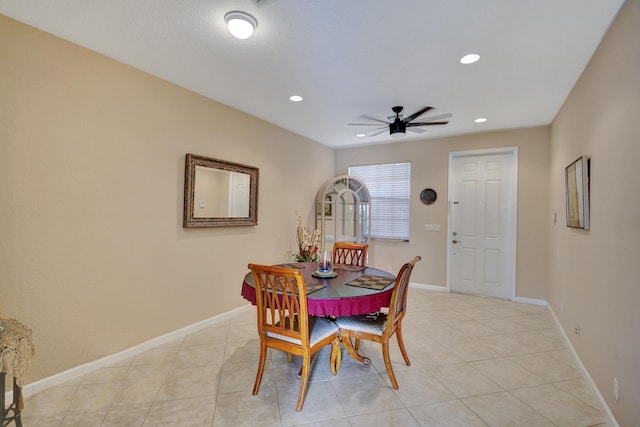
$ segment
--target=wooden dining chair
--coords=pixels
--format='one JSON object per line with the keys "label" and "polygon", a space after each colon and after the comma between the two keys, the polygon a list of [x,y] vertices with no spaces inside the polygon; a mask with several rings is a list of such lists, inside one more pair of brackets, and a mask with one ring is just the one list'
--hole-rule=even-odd
{"label": "wooden dining chair", "polygon": [[305,284],[302,272],[298,269],[253,264],[249,264],[254,280],[256,292],[257,322],[260,345],[260,356],[256,378],[252,394],[256,395],[259,390],[267,356],[267,347],[283,351],[291,355],[302,356],[302,367],[300,375],[300,389],[296,408],[298,412],[302,409],[307,389],[312,355],[326,345],[332,345],[330,356],[331,373],[336,376],[341,360],[339,329],[335,323],[327,319],[308,315],[308,310]]}
{"label": "wooden dining chair", "polygon": [[366,244],[359,244],[344,242],[335,242],[333,249],[333,264],[343,264],[355,266],[366,266],[368,245]]}
{"label": "wooden dining chair", "polygon": [[351,341],[352,338],[356,340],[363,339],[381,343],[384,362],[389,378],[394,389],[399,388],[392,366],[389,354],[389,341],[392,335],[395,334],[405,363],[410,367],[410,361],[405,348],[402,335],[402,323],[405,313],[409,281],[415,263],[421,260],[421,256],[417,256],[402,266],[396,278],[393,289],[388,314],[380,313],[373,315],[360,315],[345,317],[337,317],[336,322],[340,328],[340,334],[347,350],[355,359],[368,365],[371,361],[358,353]]}

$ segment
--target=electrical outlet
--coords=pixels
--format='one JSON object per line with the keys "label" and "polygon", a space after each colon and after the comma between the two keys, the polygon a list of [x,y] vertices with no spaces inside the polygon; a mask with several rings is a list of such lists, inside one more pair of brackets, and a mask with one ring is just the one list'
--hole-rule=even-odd
{"label": "electrical outlet", "polygon": [[580,335],[580,325],[578,325],[580,324],[576,325],[574,331],[575,335]]}
{"label": "electrical outlet", "polygon": [[613,388],[614,396],[616,401],[619,401],[619,384],[617,378],[614,377],[613,382]]}

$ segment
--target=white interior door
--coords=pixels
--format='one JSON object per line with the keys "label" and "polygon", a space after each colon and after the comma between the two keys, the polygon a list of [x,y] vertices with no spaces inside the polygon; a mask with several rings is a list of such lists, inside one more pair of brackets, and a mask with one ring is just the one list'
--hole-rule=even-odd
{"label": "white interior door", "polygon": [[515,299],[516,226],[517,212],[517,147],[505,149],[450,153],[449,164],[449,182],[448,263],[447,286],[451,291],[456,292],[510,299]]}

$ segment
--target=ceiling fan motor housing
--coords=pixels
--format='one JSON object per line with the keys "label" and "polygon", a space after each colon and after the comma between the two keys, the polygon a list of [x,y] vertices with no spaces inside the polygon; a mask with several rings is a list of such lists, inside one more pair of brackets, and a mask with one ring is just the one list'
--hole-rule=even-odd
{"label": "ceiling fan motor housing", "polygon": [[396,115],[395,120],[389,124],[390,135],[395,137],[402,136],[406,134],[406,123],[402,120],[401,120],[399,116],[403,109],[403,106],[395,106],[391,109]]}
{"label": "ceiling fan motor housing", "polygon": [[[395,120],[395,121],[389,124],[389,129],[392,136],[395,134],[406,134],[406,123],[398,119]],[[395,135],[398,136],[402,136],[400,135]]]}

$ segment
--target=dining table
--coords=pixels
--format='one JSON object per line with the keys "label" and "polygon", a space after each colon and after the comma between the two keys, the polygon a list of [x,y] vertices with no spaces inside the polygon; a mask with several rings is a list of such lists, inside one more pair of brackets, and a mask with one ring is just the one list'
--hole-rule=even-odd
{"label": "dining table", "polygon": [[[308,311],[309,315],[339,317],[378,312],[389,306],[395,279],[395,275],[380,269],[372,267],[334,264],[332,269],[336,277],[318,277],[318,262],[296,262],[292,263],[277,264],[278,266],[298,269],[302,271],[306,287]],[[243,279],[241,296],[255,305],[256,301],[255,286],[252,273],[248,272]]]}

